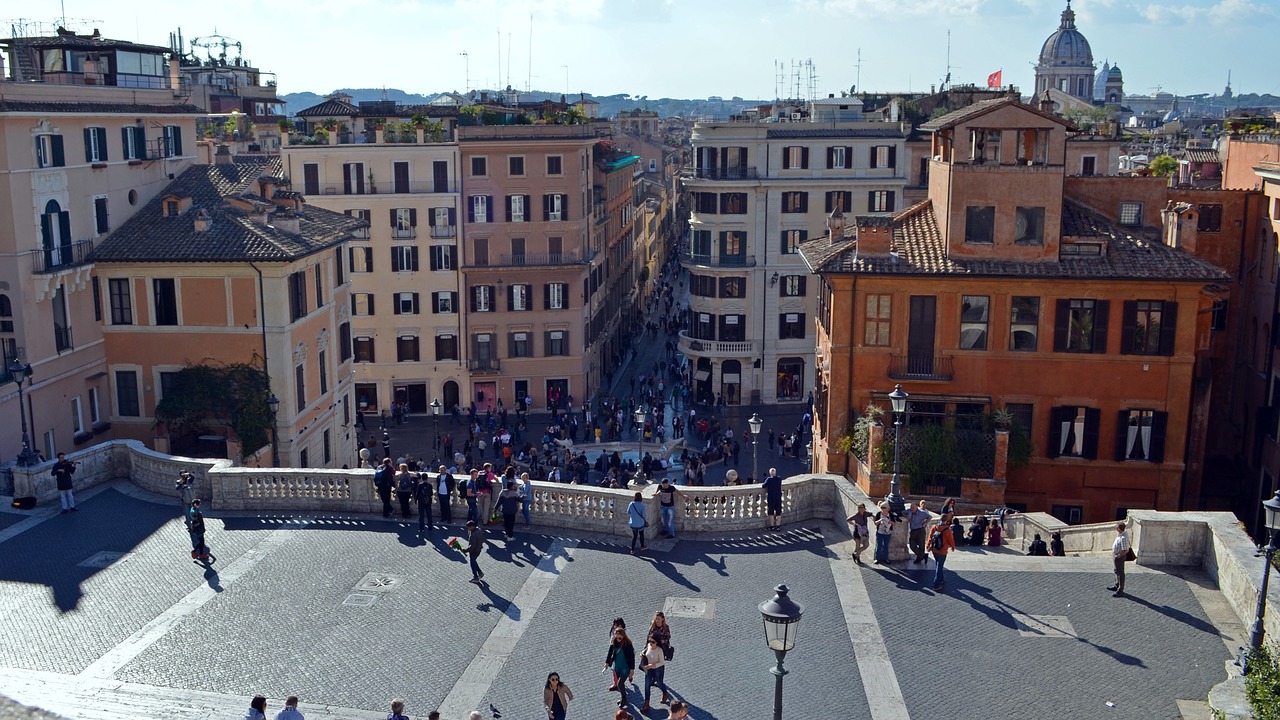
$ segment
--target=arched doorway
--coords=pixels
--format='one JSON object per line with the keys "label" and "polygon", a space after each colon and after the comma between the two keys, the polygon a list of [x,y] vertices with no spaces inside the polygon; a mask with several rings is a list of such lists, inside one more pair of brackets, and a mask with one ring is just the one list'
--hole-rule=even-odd
{"label": "arched doorway", "polygon": [[443,412],[450,413],[459,403],[459,386],[454,380],[448,380],[443,385]]}
{"label": "arched doorway", "polygon": [[721,366],[721,395],[726,405],[739,405],[741,401],[741,364],[739,360],[730,359],[723,362]]}

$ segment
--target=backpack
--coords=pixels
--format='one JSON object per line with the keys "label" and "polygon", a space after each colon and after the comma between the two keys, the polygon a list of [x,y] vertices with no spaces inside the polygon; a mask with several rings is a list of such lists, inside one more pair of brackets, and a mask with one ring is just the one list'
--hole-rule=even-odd
{"label": "backpack", "polygon": [[934,551],[941,551],[945,548],[944,541],[944,534],[941,526],[935,526],[931,533],[929,545],[930,549]]}
{"label": "backpack", "polygon": [[399,477],[397,491],[403,493],[411,493],[415,490],[416,480],[413,474],[406,472]]}
{"label": "backpack", "polygon": [[377,488],[381,490],[389,490],[392,483],[391,470],[384,465],[379,467],[374,476],[374,482]]}

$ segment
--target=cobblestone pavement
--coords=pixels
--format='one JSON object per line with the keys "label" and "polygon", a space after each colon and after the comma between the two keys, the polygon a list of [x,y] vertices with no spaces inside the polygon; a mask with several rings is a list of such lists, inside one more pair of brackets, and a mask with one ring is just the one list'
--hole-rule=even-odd
{"label": "cobblestone pavement", "polygon": [[[622,538],[519,527],[516,541],[492,537],[481,563],[487,584],[472,586],[462,556],[444,545],[445,530],[419,541],[414,527],[372,516],[294,518],[211,512],[209,540],[218,561],[209,570],[189,560],[189,544],[174,503],[120,484],[84,494],[79,514],[38,507],[35,521],[0,538],[0,694],[74,718],[239,717],[255,692],[269,697],[269,717],[295,692],[308,718],[381,718],[391,697],[404,697],[413,718],[444,706],[446,720],[464,720],[469,709],[482,709],[486,719],[523,720],[543,717],[540,692],[548,672],[559,672],[575,693],[570,718],[610,718],[615,699],[602,673],[609,621],[622,615],[638,642],[655,610],[669,609],[676,657],[666,677],[675,695],[692,703],[697,720],[756,718],[770,712],[774,680],[757,607],[783,581],[806,609],[795,650],[787,656],[784,701],[786,717],[903,719],[928,717],[1179,718],[1177,700],[1202,700],[1225,675],[1223,667],[1243,631],[1202,577],[1135,567],[1123,600],[1103,591],[1110,580],[1106,558],[1032,559],[1009,553],[959,553],[948,566],[955,571],[944,595],[930,592],[931,572],[904,566],[861,568],[852,564],[848,540],[829,523],[808,523],[777,534],[750,532],[651,541],[650,551],[631,557]],[[638,714],[643,681],[627,697]],[[668,717],[655,698],[654,720]]]}

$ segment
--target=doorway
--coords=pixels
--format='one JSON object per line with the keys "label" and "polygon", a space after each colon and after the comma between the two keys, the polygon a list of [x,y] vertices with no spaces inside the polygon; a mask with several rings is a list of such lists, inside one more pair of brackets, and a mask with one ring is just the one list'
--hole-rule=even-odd
{"label": "doorway", "polygon": [[548,408],[558,410],[566,406],[569,389],[568,388],[568,379],[548,379],[546,383]]}
{"label": "doorway", "polygon": [[711,404],[715,401],[712,392],[711,376],[712,372],[712,361],[708,358],[698,358],[696,368],[694,375],[695,387],[695,402],[703,404]]}
{"label": "doorway", "polygon": [[396,387],[396,400],[406,404],[409,413],[428,413],[427,388],[426,383],[414,383]]}
{"label": "doorway", "polygon": [[443,389],[443,403],[445,412],[451,412],[459,403],[459,388],[457,383],[452,380],[444,382]]}
{"label": "doorway", "polygon": [[928,376],[933,374],[936,315],[936,296],[911,296],[910,301],[910,314],[908,344],[907,373],[914,375],[923,375]]}
{"label": "doorway", "polygon": [[479,382],[474,384],[475,392],[475,399],[474,403],[478,414],[482,414],[488,411],[496,408],[496,400],[497,386],[496,382]]}
{"label": "doorway", "polygon": [[721,394],[726,405],[739,405],[741,401],[740,393],[741,381],[741,362],[737,360],[725,360],[721,366]]}

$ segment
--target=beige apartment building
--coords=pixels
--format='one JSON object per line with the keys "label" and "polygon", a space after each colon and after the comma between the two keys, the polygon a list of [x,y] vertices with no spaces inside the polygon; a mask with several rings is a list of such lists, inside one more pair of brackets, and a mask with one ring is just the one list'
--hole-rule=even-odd
{"label": "beige apartment building", "polygon": [[101,329],[104,291],[90,252],[166,187],[170,177],[181,173],[193,162],[196,118],[202,111],[173,92],[179,87],[177,63],[166,59],[170,49],[60,30],[55,36],[0,39],[5,62],[0,71],[0,223],[0,353],[3,364],[0,399],[0,455],[15,458],[21,449],[18,392],[7,370],[16,358],[31,366],[31,382],[23,388],[32,449],[48,457],[95,439],[110,438],[115,415]]}
{"label": "beige apartment building", "polygon": [[420,132],[388,143],[380,130],[372,142],[340,142],[338,133],[330,136],[332,144],[287,144],[280,150],[284,173],[311,205],[349,215],[368,223],[349,245],[346,259],[351,285],[349,305],[356,376],[354,406],[368,413],[390,412],[393,402],[404,402],[410,412],[425,413],[437,398],[448,408],[469,402],[469,375],[466,365],[458,243],[460,222],[459,145],[449,137],[434,143]]}
{"label": "beige apartment building", "polygon": [[552,405],[564,406],[571,396],[577,403],[600,386],[598,328],[608,261],[602,254],[593,211],[593,147],[597,137],[589,125],[459,126],[458,137],[463,237],[460,260],[464,313],[462,335],[470,383],[461,405],[474,403],[481,413],[502,401],[509,409],[520,399],[539,409]]}

